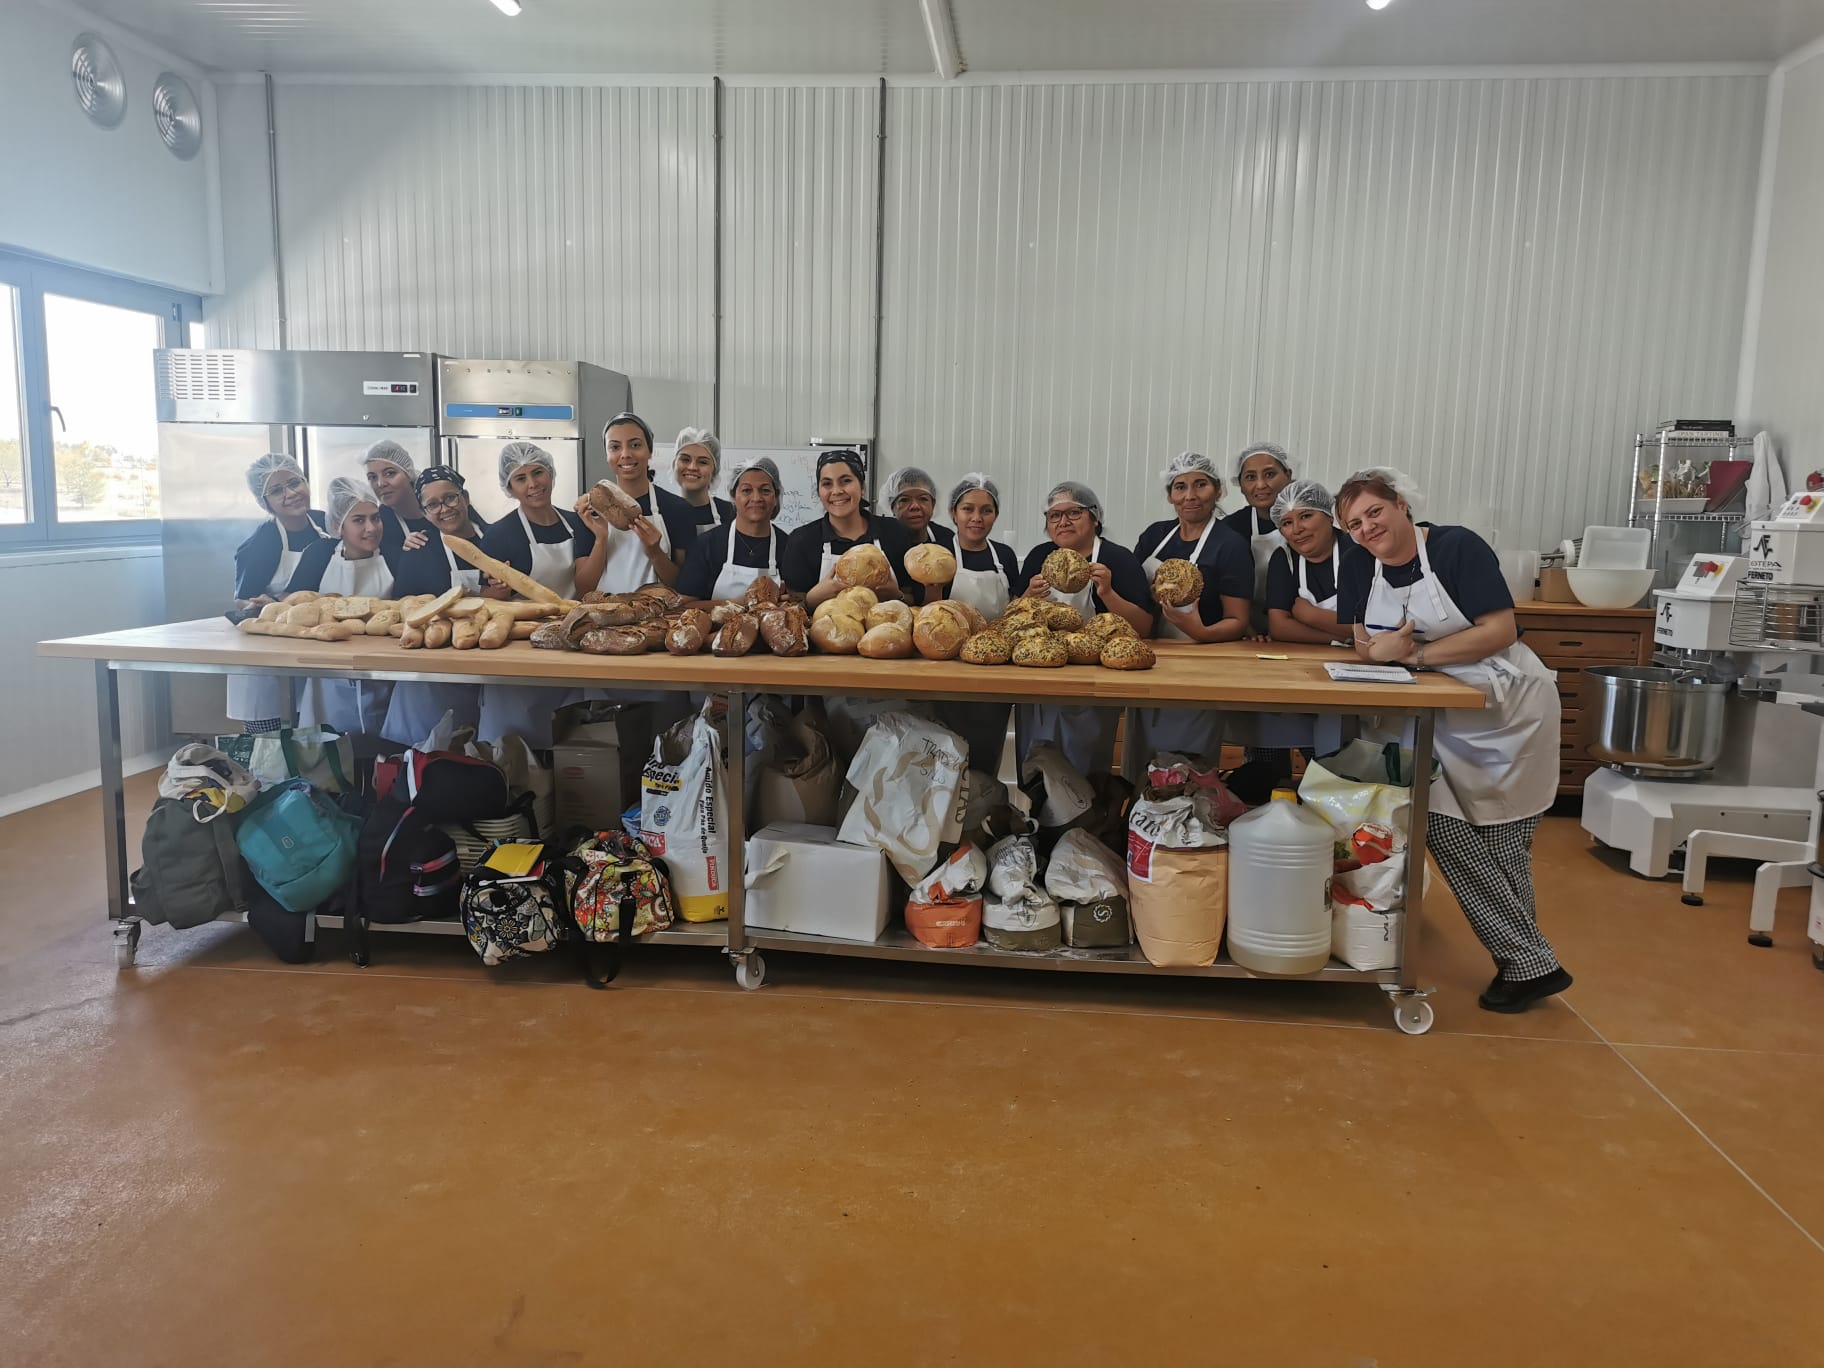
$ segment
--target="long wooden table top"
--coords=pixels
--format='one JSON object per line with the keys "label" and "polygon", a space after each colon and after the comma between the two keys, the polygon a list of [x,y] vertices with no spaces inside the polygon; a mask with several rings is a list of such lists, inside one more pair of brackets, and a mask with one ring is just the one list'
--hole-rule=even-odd
{"label": "long wooden table top", "polygon": [[1323,672],[1323,661],[1351,658],[1335,649],[1261,642],[1213,645],[1155,642],[1159,663],[1148,671],[1117,671],[1091,665],[1054,668],[984,667],[919,659],[883,660],[816,654],[789,659],[760,652],[729,660],[706,654],[681,657],[663,653],[621,657],[541,650],[519,641],[499,650],[405,650],[391,637],[358,637],[342,643],[245,635],[222,618],[212,618],[40,642],[41,655],[117,662],[128,668],[186,668],[203,672],[306,673],[401,679],[484,682],[496,680],[575,687],[754,691],[775,693],[1032,701],[1115,706],[1217,706],[1250,711],[1390,712],[1485,706],[1481,692],[1439,673],[1422,673],[1410,684],[1335,683]]}

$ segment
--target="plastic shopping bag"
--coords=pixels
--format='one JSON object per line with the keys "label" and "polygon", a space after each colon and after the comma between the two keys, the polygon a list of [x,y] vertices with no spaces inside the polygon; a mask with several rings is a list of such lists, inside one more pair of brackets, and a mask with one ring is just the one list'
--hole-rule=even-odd
{"label": "plastic shopping bag", "polygon": [[1298,789],[1302,802],[1324,816],[1337,831],[1339,842],[1348,842],[1359,827],[1368,822],[1380,822],[1403,834],[1409,829],[1414,753],[1391,742],[1384,745],[1358,739],[1334,754],[1308,764]]}
{"label": "plastic shopping bag", "polygon": [[942,843],[960,838],[957,797],[966,769],[966,744],[959,736],[938,724],[908,713],[893,711],[882,714],[865,735],[845,777],[857,796],[842,821],[838,839],[844,843],[877,846],[909,885],[919,881],[936,861]]}
{"label": "plastic shopping bag", "polygon": [[294,779],[305,779],[315,789],[332,794],[351,791],[349,776],[355,772],[353,745],[349,738],[329,729],[283,729],[270,733],[217,736],[215,747],[257,777],[265,788],[280,785]]}
{"label": "plastic shopping bag", "polygon": [[1038,855],[1028,837],[1014,836],[997,843],[988,853],[988,891],[983,910],[983,938],[996,949],[1041,952],[1057,949],[1061,945],[1060,912],[1056,902],[1038,885]]}
{"label": "plastic shopping bag", "polygon": [[649,852],[666,863],[678,912],[687,922],[708,922],[727,918],[728,828],[720,736],[706,709],[658,736],[641,778],[640,840]]}
{"label": "plastic shopping bag", "polygon": [[904,913],[908,933],[923,944],[936,948],[961,948],[974,945],[979,940],[984,904],[981,890],[987,878],[988,862],[976,846],[964,843],[913,886]]}

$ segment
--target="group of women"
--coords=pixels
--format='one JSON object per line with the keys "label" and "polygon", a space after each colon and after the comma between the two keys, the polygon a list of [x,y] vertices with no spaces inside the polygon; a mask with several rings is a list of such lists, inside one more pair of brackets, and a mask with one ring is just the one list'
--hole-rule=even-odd
{"label": "group of women", "polygon": [[[720,443],[702,428],[680,432],[673,460],[679,496],[653,484],[651,428],[630,412],[610,420],[604,432],[610,476],[642,509],[629,530],[616,532],[587,502],[577,511],[552,505],[555,463],[536,443],[510,442],[501,452],[497,479],[517,508],[489,527],[472,512],[461,473],[439,465],[420,472],[397,444],[381,441],[366,454],[366,480],[331,480],[324,514],[313,511],[303,471],[286,455],[264,456],[247,471],[250,489],[268,517],[236,553],[237,599],[247,608],[300,589],[386,596],[464,588],[503,598],[511,591],[471,570],[442,543],[445,535],[479,539],[483,550],[566,597],[665,583],[692,599],[738,598],[761,574],[775,578],[816,606],[841,590],[833,569],[845,550],[870,542],[886,555],[898,583],[882,595],[917,602],[953,596],[993,618],[1016,596],[1046,596],[1090,614],[1117,613],[1144,636],[1201,644],[1264,637],[1294,643],[1350,642],[1364,659],[1444,670],[1483,689],[1490,707],[1443,714],[1436,736],[1443,782],[1436,786],[1429,849],[1498,968],[1481,1004],[1493,1011],[1520,1011],[1570,984],[1533,916],[1532,832],[1556,793],[1558,702],[1553,676],[1519,640],[1511,599],[1492,549],[1470,529],[1420,523],[1418,490],[1395,470],[1360,471],[1335,493],[1296,475],[1291,455],[1269,442],[1244,447],[1226,474],[1206,455],[1183,453],[1161,475],[1170,516],[1145,527],[1130,549],[1106,535],[1102,502],[1079,481],[1060,481],[1044,499],[1045,538],[1022,557],[993,535],[1002,500],[992,479],[970,473],[947,493],[948,526],[939,521],[939,489],[922,469],[902,468],[882,484],[883,512],[870,503],[860,454],[826,450],[815,467],[822,516],[788,534],[775,526],[781,489],[778,467],[762,456],[723,469]],[[447,711],[488,739],[516,731],[535,747],[549,746],[552,711],[574,697],[532,687],[310,680],[297,703],[297,719],[416,744]],[[1129,712],[1129,772],[1161,750],[1213,755],[1225,739],[1269,753],[1328,753],[1341,741],[1336,717],[1226,715],[1208,710],[1136,709]],[[1106,708],[1022,705],[1014,722],[1020,752],[1048,739],[1084,774],[1111,767],[1116,715]],[[981,702],[943,710],[984,768],[996,769],[1008,731],[1008,706]],[[232,680],[230,714],[255,731],[281,726],[293,713],[284,679]],[[1203,594],[1182,608],[1154,601],[1152,574],[1169,559],[1191,560],[1203,572]],[[906,551],[933,540],[955,552],[958,570],[950,585],[921,586],[905,573]],[[1039,570],[1057,548],[1076,550],[1090,563],[1090,582],[1074,595],[1050,587]],[[1231,484],[1244,504],[1224,517],[1220,501]]]}

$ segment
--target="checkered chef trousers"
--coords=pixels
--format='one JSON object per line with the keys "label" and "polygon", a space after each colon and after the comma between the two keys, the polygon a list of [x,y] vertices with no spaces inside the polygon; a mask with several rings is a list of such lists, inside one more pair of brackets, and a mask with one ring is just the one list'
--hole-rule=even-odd
{"label": "checkered chef trousers", "polygon": [[1532,863],[1532,841],[1541,817],[1480,826],[1435,811],[1429,818],[1428,849],[1478,937],[1495,961],[1504,980],[1525,981],[1545,975],[1560,967],[1554,950],[1537,926]]}

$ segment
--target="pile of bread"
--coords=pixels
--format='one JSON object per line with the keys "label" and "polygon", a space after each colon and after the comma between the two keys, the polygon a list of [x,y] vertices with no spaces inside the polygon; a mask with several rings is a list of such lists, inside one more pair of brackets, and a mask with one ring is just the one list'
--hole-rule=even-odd
{"label": "pile of bread", "polygon": [[399,599],[323,595],[313,591],[298,591],[262,608],[258,616],[240,620],[237,628],[245,634],[325,641],[344,641],[359,637],[394,637],[405,647],[452,646],[458,649],[500,649],[513,640],[528,640],[541,619],[564,611],[559,604],[501,601],[469,596],[454,588],[441,595],[421,595]]}
{"label": "pile of bread", "polygon": [[1046,598],[1022,598],[1014,600],[1000,617],[964,642],[958,657],[966,663],[985,665],[1011,664],[1049,669],[1069,664],[1097,665],[1120,670],[1150,669],[1157,661],[1153,650],[1120,615],[1104,612],[1085,620],[1076,609]]}
{"label": "pile of bread", "polygon": [[717,602],[706,608],[692,605],[667,587],[653,583],[625,596],[592,592],[566,610],[560,618],[543,624],[530,635],[534,648],[577,651],[601,655],[631,655],[660,650],[676,655],[691,655],[707,650],[719,656],[742,656],[761,644],[775,655],[805,655],[810,649],[809,622],[802,605],[791,601],[776,582],[762,574],[742,599]]}

